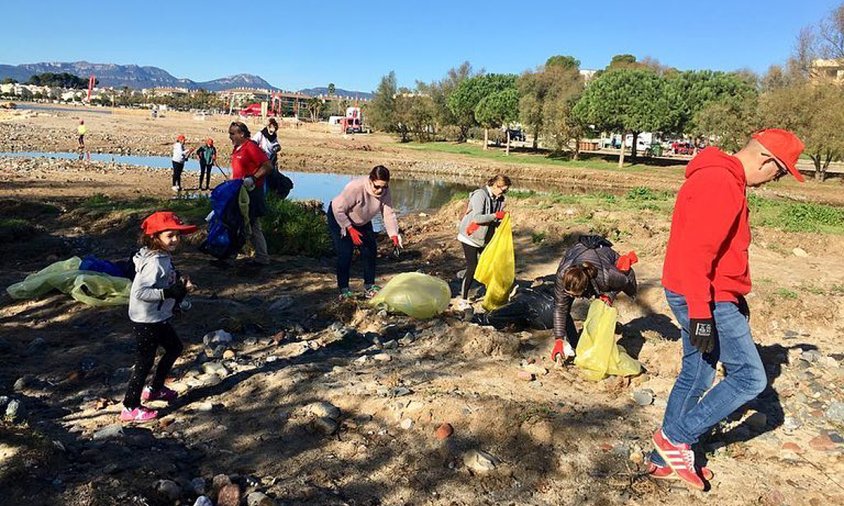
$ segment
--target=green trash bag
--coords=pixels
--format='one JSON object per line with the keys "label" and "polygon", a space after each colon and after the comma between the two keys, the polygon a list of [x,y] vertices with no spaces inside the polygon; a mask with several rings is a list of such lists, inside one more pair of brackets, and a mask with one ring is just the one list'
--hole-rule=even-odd
{"label": "green trash bag", "polygon": [[423,319],[430,318],[442,312],[448,307],[451,293],[448,284],[443,280],[417,272],[399,274],[392,278],[376,296],[371,299],[370,304],[377,307],[385,307],[391,311],[403,313],[414,318]]}
{"label": "green trash bag", "polygon": [[131,280],[95,272],[78,270],[82,260],[77,257],[72,257],[64,261],[55,262],[38,272],[28,276],[21,282],[11,285],[6,289],[10,296],[15,299],[38,298],[55,289],[71,296],[75,299],[86,304],[95,306],[112,305],[127,305],[131,288]]}
{"label": "green trash bag", "polygon": [[617,309],[611,307],[599,299],[595,299],[590,306],[576,350],[575,365],[581,369],[584,377],[592,381],[599,381],[610,375],[625,376],[637,375],[641,373],[641,364],[627,354],[623,347],[615,343],[614,333],[618,314]]}

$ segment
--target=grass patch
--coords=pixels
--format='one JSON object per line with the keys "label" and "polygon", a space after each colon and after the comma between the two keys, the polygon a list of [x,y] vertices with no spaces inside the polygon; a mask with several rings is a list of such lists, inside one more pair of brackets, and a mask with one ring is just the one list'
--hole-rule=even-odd
{"label": "grass patch", "polygon": [[535,231],[537,232],[532,232],[531,237],[531,241],[533,244],[537,244],[541,243],[545,240],[546,236],[546,232],[542,231]]}
{"label": "grass patch", "polygon": [[430,142],[428,143],[418,143],[396,144],[401,148],[419,151],[436,152],[514,163],[552,165],[575,168],[588,168],[614,171],[636,169],[643,169],[648,166],[638,164],[634,165],[625,164],[623,169],[619,169],[616,161],[607,161],[602,159],[568,160],[559,159],[543,153],[535,153],[511,152],[509,156],[505,154],[504,149],[491,147],[487,151],[478,145],[466,143],[438,142]]}
{"label": "grass patch", "polygon": [[794,291],[786,288],[780,288],[775,292],[777,296],[781,297],[781,298],[790,300],[794,300],[798,298],[798,294]]}
{"label": "grass patch", "polygon": [[270,253],[285,255],[303,255],[317,257],[329,254],[332,249],[332,245],[328,230],[326,217],[322,210],[293,201],[282,200],[269,195],[267,202],[267,208],[268,214],[262,218],[262,225]]}
{"label": "grass patch", "polygon": [[106,195],[96,194],[80,202],[80,208],[97,213],[119,212],[136,213],[147,215],[157,211],[171,211],[176,213],[185,221],[195,223],[202,221],[211,210],[210,199],[206,196],[200,196],[194,199],[179,199],[175,200],[144,197],[130,200],[116,200]]}
{"label": "grass patch", "polygon": [[27,238],[35,234],[37,230],[36,226],[26,220],[17,218],[0,218],[0,241],[6,242],[19,240]]}
{"label": "grass patch", "polygon": [[824,204],[796,202],[762,197],[754,194],[749,194],[748,201],[751,212],[751,221],[753,225],[770,227],[792,232],[806,232],[840,234],[844,234],[844,209]]}

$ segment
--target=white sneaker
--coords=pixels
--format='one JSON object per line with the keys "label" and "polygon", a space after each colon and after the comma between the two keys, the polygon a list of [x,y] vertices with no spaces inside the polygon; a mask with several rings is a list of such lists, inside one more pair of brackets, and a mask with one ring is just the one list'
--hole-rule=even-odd
{"label": "white sneaker", "polygon": [[171,188],[173,192],[177,192],[181,190],[180,189],[178,186],[172,186]]}
{"label": "white sneaker", "polygon": [[468,300],[464,299],[460,299],[458,302],[457,309],[460,311],[464,311],[473,307],[471,304]]}

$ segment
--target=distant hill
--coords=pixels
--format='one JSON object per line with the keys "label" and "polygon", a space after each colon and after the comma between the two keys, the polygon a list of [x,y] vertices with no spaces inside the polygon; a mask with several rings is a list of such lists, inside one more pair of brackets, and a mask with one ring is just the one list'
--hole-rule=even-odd
{"label": "distant hill", "polygon": [[276,89],[261,77],[249,74],[239,74],[204,82],[198,82],[183,78],[177,78],[160,68],[148,66],[108,64],[101,64],[81,61],[72,63],[62,62],[49,62],[15,65],[0,64],[0,79],[11,78],[23,83],[33,75],[47,72],[58,73],[65,72],[85,78],[93,73],[99,81],[99,87],[121,87],[125,86],[135,89],[159,87],[179,87],[191,89],[203,89],[214,91],[237,87]]}
{"label": "distant hill", "polygon": [[[368,100],[372,100],[373,94],[369,92],[351,91],[339,88],[335,88],[335,95],[345,97],[359,98]],[[314,88],[310,88],[299,90],[300,93],[313,96],[328,95],[328,87],[316,87]]]}

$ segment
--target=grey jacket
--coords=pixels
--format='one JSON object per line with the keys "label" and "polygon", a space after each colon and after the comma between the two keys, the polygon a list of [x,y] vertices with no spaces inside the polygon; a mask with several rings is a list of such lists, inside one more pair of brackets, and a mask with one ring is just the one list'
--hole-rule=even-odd
{"label": "grey jacket", "polygon": [[[492,237],[498,224],[495,214],[503,209],[505,199],[503,194],[497,198],[493,196],[489,187],[485,187],[475,190],[470,194],[468,207],[458,226],[458,240],[468,245],[483,248]],[[480,226],[471,236],[467,233],[467,228],[473,221]]]}
{"label": "grey jacket", "polygon": [[166,321],[172,317],[176,299],[164,299],[163,289],[171,286],[176,282],[177,274],[169,254],[165,252],[149,249],[144,246],[133,258],[136,273],[131,288],[129,303],[129,316],[131,321],[138,323],[156,323]]}

